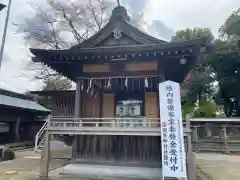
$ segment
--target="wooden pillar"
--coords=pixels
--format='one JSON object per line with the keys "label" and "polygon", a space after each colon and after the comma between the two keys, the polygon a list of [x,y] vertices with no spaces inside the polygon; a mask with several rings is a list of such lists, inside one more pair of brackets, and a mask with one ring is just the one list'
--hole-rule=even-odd
{"label": "wooden pillar", "polygon": [[222,128],[223,133],[223,137],[225,149],[225,152],[227,153],[231,152],[229,150],[228,140],[227,127],[225,124]]}
{"label": "wooden pillar", "polygon": [[[99,117],[102,118],[103,116],[103,107],[104,93],[104,81],[101,81],[100,89],[99,94],[100,98],[99,96],[99,100],[100,112]],[[103,124],[99,125],[102,126],[102,125]]]}
{"label": "wooden pillar", "polygon": [[197,176],[196,163],[195,156],[193,152],[192,151],[192,143],[191,132],[190,121],[190,117],[188,114],[186,117],[186,127],[189,132],[188,131],[187,142],[187,179],[190,180],[197,180]]}
{"label": "wooden pillar", "polygon": [[196,152],[199,152],[198,139],[198,126],[193,126],[193,140],[195,143]]}
{"label": "wooden pillar", "polygon": [[45,133],[46,138],[44,142],[44,144],[43,149],[41,153],[40,168],[40,179],[47,179],[48,177],[49,166],[50,150],[50,146],[49,142],[50,140],[50,136],[48,131],[46,131],[46,135]]}
{"label": "wooden pillar", "polygon": [[75,100],[74,116],[77,118],[80,117],[82,108],[81,107],[81,103],[82,105],[81,100],[81,93],[82,95],[81,90],[81,80],[77,80],[76,85]]}
{"label": "wooden pillar", "polygon": [[158,115],[157,113],[158,116],[157,116],[159,119],[159,123],[161,127],[161,123],[160,110],[160,104],[159,97],[161,94],[161,92],[159,92],[159,83],[161,83],[165,81],[165,76],[164,72],[162,68],[164,67],[160,66],[160,62],[158,65],[158,69],[159,71],[162,75],[160,79],[160,82],[158,82],[157,87],[157,98],[156,96],[157,100],[156,103],[157,101],[157,111]]}
{"label": "wooden pillar", "polygon": [[[82,105],[81,92],[81,88],[82,82],[79,78],[76,83],[76,89],[75,100],[74,117],[77,118],[81,117]],[[75,158],[77,154],[78,144],[78,138],[75,134],[75,136],[73,136],[72,149],[72,158]]]}
{"label": "wooden pillar", "polygon": [[15,141],[18,142],[19,142],[20,138],[20,122],[21,118],[19,116],[16,121],[15,130]]}
{"label": "wooden pillar", "polygon": [[210,126],[210,124],[208,123],[205,124],[205,129],[207,137],[211,137],[212,136],[212,132]]}

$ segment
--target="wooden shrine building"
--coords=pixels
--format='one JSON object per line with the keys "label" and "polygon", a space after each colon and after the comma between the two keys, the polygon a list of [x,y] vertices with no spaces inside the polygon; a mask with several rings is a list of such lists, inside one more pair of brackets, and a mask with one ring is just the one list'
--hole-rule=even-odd
{"label": "wooden shrine building", "polygon": [[17,142],[23,142],[25,141],[34,142],[35,136],[41,127],[44,123],[43,119],[51,113],[50,111],[39,104],[31,97],[3,89],[0,89],[0,145],[5,144]]}
{"label": "wooden shrine building", "polygon": [[[75,94],[71,92],[48,92],[55,97],[52,112],[52,116],[46,130],[51,134],[59,134],[70,135],[74,134],[73,142],[73,159],[84,160],[88,161],[121,162],[131,163],[131,165],[143,162],[146,164],[155,164],[159,165],[161,161],[160,124],[158,95],[162,93],[158,91],[158,83],[169,80],[181,83],[187,74],[194,65],[201,52],[203,51],[205,43],[205,39],[198,39],[180,42],[168,42],[152,37],[141,31],[132,25],[126,10],[123,6],[118,6],[113,9],[111,17],[109,21],[97,34],[77,45],[65,50],[55,50],[31,49],[31,52],[36,56],[32,59],[36,62],[41,62],[77,83]],[[43,159],[47,163],[48,152]],[[41,175],[47,176],[46,168]]]}

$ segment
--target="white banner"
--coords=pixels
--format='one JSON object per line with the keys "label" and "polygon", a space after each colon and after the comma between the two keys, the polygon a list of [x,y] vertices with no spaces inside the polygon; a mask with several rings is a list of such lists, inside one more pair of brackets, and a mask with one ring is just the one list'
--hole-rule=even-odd
{"label": "white banner", "polygon": [[163,177],[186,178],[186,158],[184,144],[183,126],[182,121],[181,103],[180,94],[180,87],[178,83],[170,81],[166,81],[159,84],[159,99],[160,107],[161,129],[161,133],[162,155],[162,169]]}

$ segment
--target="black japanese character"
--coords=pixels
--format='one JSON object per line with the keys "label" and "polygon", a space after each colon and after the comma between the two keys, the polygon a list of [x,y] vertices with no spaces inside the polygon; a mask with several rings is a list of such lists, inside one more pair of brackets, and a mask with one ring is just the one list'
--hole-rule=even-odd
{"label": "black japanese character", "polygon": [[175,124],[174,119],[169,119],[168,121],[170,126],[176,125]]}
{"label": "black japanese character", "polygon": [[170,155],[175,156],[177,156],[177,150],[175,149],[171,149],[170,151]]}
{"label": "black japanese character", "polygon": [[164,144],[164,149],[167,149],[168,147],[168,145],[166,144]]}
{"label": "black japanese character", "polygon": [[168,161],[164,161],[164,165],[168,166]]}
{"label": "black japanese character", "polygon": [[168,112],[168,116],[172,118],[173,117],[175,116],[173,111],[169,111],[171,112]]}
{"label": "black japanese character", "polygon": [[166,91],[173,91],[173,89],[171,85],[167,85],[166,87]]}
{"label": "black japanese character", "polygon": [[174,133],[170,133],[169,136],[170,139],[172,140],[176,140],[176,134]]}
{"label": "black japanese character", "polygon": [[168,105],[167,107],[168,111],[174,111],[174,106],[172,105]]}
{"label": "black japanese character", "polygon": [[171,133],[176,132],[176,127],[175,127],[172,125],[170,125],[169,130]]}
{"label": "black japanese character", "polygon": [[172,98],[173,97],[173,93],[172,92],[168,92],[167,95],[167,97],[171,97]]}
{"label": "black japanese character", "polygon": [[171,156],[170,161],[172,164],[177,164],[177,157],[175,156]]}
{"label": "black japanese character", "polygon": [[168,104],[173,104],[173,99],[172,98],[168,98],[167,101]]}
{"label": "black japanese character", "polygon": [[167,137],[167,133],[163,133],[163,138],[166,138]]}
{"label": "black japanese character", "polygon": [[165,137],[163,140],[164,143],[168,142],[168,141]]}
{"label": "black japanese character", "polygon": [[167,132],[167,128],[165,126],[163,129],[163,132]]}
{"label": "black japanese character", "polygon": [[168,155],[164,155],[164,160],[167,161],[168,161]]}
{"label": "black japanese character", "polygon": [[177,167],[174,163],[170,168],[171,168],[171,170],[175,172],[177,169],[178,171],[178,165]]}
{"label": "black japanese character", "polygon": [[164,153],[164,154],[168,154],[168,152],[165,148]]}
{"label": "black japanese character", "polygon": [[176,148],[177,144],[175,141],[171,141],[170,144],[171,149],[172,148]]}

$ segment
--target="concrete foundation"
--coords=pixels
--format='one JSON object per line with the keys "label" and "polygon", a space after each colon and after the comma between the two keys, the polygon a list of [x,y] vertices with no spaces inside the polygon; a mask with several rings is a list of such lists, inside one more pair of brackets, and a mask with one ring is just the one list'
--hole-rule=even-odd
{"label": "concrete foundation", "polygon": [[[61,179],[87,179],[85,180],[102,179],[107,180],[107,179],[111,180],[116,179],[129,179],[148,180],[157,180],[162,179],[162,175],[161,170],[160,168],[154,168],[138,167],[116,166],[91,165],[75,164],[70,164],[58,170],[57,170],[61,176]],[[173,180],[173,178],[164,178],[169,180]]]}

